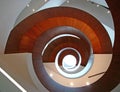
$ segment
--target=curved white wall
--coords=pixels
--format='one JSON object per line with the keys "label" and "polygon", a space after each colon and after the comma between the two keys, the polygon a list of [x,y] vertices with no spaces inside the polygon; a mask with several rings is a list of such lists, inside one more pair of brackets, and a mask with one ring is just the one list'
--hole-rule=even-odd
{"label": "curved white wall", "polygon": [[4,53],[5,46],[10,32],[12,29],[17,17],[20,13],[25,7],[26,5],[30,0],[0,0],[0,54]]}

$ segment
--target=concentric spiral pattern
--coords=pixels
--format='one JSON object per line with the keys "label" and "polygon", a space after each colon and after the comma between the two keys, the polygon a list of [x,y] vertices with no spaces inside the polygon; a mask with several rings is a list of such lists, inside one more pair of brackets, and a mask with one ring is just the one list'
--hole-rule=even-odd
{"label": "concentric spiral pattern", "polygon": [[[59,26],[61,27],[54,28],[44,33],[40,38],[42,40],[44,37],[46,40],[44,43],[46,43],[43,47],[45,48],[42,51],[42,56],[41,54],[44,63],[47,62],[51,62],[51,63],[55,62],[55,66],[59,73],[66,77],[71,78],[75,78],[79,77],[83,75],[82,73],[78,74],[80,73],[73,74],[71,73],[75,73],[80,67],[81,63],[81,61],[83,66],[86,66],[87,62],[90,57],[91,53],[92,55],[93,53],[89,40],[85,37],[83,33],[82,33],[78,30],[72,27],[64,26]],[[68,69],[64,67],[64,63],[63,65],[62,62],[63,58],[67,55],[70,55],[68,54],[75,56],[75,57],[77,60],[77,62],[75,66],[74,65],[74,69]],[[49,35],[54,33],[55,37],[54,36],[49,37],[49,39],[51,38],[51,40],[48,40],[47,41],[48,37],[48,36],[45,35],[49,33]],[[87,67],[86,73],[90,68],[90,65],[88,69]],[[64,69],[67,70],[65,73]],[[72,33],[74,30],[74,34]],[[42,36],[43,38],[41,38]],[[91,64],[92,66],[92,63]]]}
{"label": "concentric spiral pattern", "polygon": [[[49,71],[47,71],[45,64],[54,64],[54,68],[58,72],[55,72],[64,78],[72,80],[76,80],[84,76],[90,71],[92,66],[95,61],[96,63],[94,56],[96,54],[112,54],[112,47],[110,39],[106,31],[99,21],[94,18],[94,17],[83,11],[78,9],[67,7],[60,7],[58,8],[52,8],[41,11],[32,15],[27,18],[14,28],[9,37],[8,40],[5,53],[14,53],[27,52],[31,52],[33,56],[33,64],[35,72],[38,78],[43,85],[51,92],[80,92],[81,89],[84,92],[89,92],[89,87],[86,86],[82,87],[78,86],[72,87],[65,85],[62,83],[58,82],[58,80],[55,80],[49,76]],[[102,81],[98,81],[95,83],[91,84],[92,88],[92,92],[97,88],[99,91],[99,89],[96,84],[100,84],[102,83],[104,79],[99,79]],[[66,59],[63,59],[67,56],[73,56],[75,61],[66,61]],[[72,63],[74,64],[70,63],[69,62],[74,62]]]}

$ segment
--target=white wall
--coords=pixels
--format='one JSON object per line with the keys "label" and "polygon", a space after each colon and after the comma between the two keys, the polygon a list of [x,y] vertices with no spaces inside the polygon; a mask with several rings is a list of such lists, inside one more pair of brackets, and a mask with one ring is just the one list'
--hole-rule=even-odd
{"label": "white wall", "polygon": [[[5,55],[0,55],[0,66],[3,70],[6,71],[14,80],[17,81],[17,83],[19,83],[27,92],[48,92],[48,90],[39,82],[39,80],[38,81],[35,81],[37,83],[39,82],[39,84],[37,84],[37,86],[36,86],[36,84],[34,83],[34,81],[33,81],[35,77],[31,77],[31,75],[30,75],[30,71],[29,71],[28,66],[29,64],[32,63],[32,54],[31,53],[19,53],[19,54],[5,54]],[[8,80],[7,81],[4,81],[6,78],[4,78],[0,75],[0,85],[2,85],[3,87],[5,87],[6,90],[9,90],[11,88],[11,90],[16,90],[17,89],[18,90],[18,88],[14,86],[10,81],[9,84],[6,84],[6,83],[8,83]],[[2,92],[9,92],[9,91],[4,91],[4,88],[1,88],[1,86],[0,86],[0,89]],[[18,92],[18,91],[10,91],[10,92]],[[34,71],[34,70],[32,70],[33,68],[30,66],[31,67],[31,71]],[[4,79],[4,80],[1,80],[1,77],[2,77],[2,79]],[[12,84],[12,85],[9,85],[9,84]],[[10,88],[7,88],[7,86]],[[3,84],[2,82],[4,82]],[[5,84],[7,85],[5,86]],[[36,88],[39,87],[39,88]],[[38,90],[39,89],[39,90]]]}
{"label": "white wall", "polygon": [[98,7],[94,4],[89,3],[91,2],[87,2],[87,0],[69,0],[69,3],[65,2],[62,6],[68,6],[80,9],[85,11],[89,13],[95,17],[97,18],[95,19],[97,19],[102,23],[106,25],[112,29],[114,30],[114,26],[112,17],[110,13],[108,14],[106,9],[100,6]]}
{"label": "white wall", "polygon": [[13,83],[8,80],[10,79],[7,79],[0,71],[0,92],[21,92]]}
{"label": "white wall", "polygon": [[4,53],[5,46],[10,32],[12,29],[15,21],[20,12],[23,10],[26,5],[30,0],[0,0],[0,54]]}

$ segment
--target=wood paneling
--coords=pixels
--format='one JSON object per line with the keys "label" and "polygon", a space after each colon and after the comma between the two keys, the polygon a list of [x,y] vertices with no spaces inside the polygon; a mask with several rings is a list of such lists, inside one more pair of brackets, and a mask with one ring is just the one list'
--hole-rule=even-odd
{"label": "wood paneling", "polygon": [[[43,32],[51,29],[52,28],[59,26],[71,26],[76,28],[83,32],[89,39],[91,42],[94,49],[94,53],[111,53],[112,49],[111,50],[111,45],[110,40],[107,33],[100,23],[94,18],[90,15],[80,10],[72,8],[62,7],[58,7],[60,8],[51,8],[50,10],[48,9],[41,11],[35,14],[34,14],[26,19],[22,22],[14,29],[13,30],[10,35],[6,46],[6,50],[5,53],[16,52],[27,52],[25,51],[31,52],[33,48],[34,44],[34,43],[37,39]],[[15,35],[19,33],[19,36],[17,36]],[[14,42],[13,40],[14,38]],[[15,43],[17,44],[14,44]]]}

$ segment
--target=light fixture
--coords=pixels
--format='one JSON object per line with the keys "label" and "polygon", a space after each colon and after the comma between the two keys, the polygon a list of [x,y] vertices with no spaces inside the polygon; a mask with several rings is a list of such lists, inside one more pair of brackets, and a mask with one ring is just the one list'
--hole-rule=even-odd
{"label": "light fixture", "polygon": [[89,1],[91,0],[86,0]]}
{"label": "light fixture", "polygon": [[32,9],[33,12],[35,12],[35,9]]}
{"label": "light fixture", "polygon": [[97,4],[97,8],[98,7],[101,5]]}
{"label": "light fixture", "polygon": [[72,82],[70,82],[70,86],[74,86],[74,83]]}
{"label": "light fixture", "polygon": [[108,10],[107,13],[110,13],[110,10]]}
{"label": "light fixture", "polygon": [[86,82],[87,87],[89,85],[91,84],[88,82]]}
{"label": "light fixture", "polygon": [[53,77],[53,75],[54,74],[50,73],[50,77]]}
{"label": "light fixture", "polygon": [[27,4],[27,7],[29,7],[29,4]]}
{"label": "light fixture", "polygon": [[67,0],[67,3],[69,3],[69,0]]}

